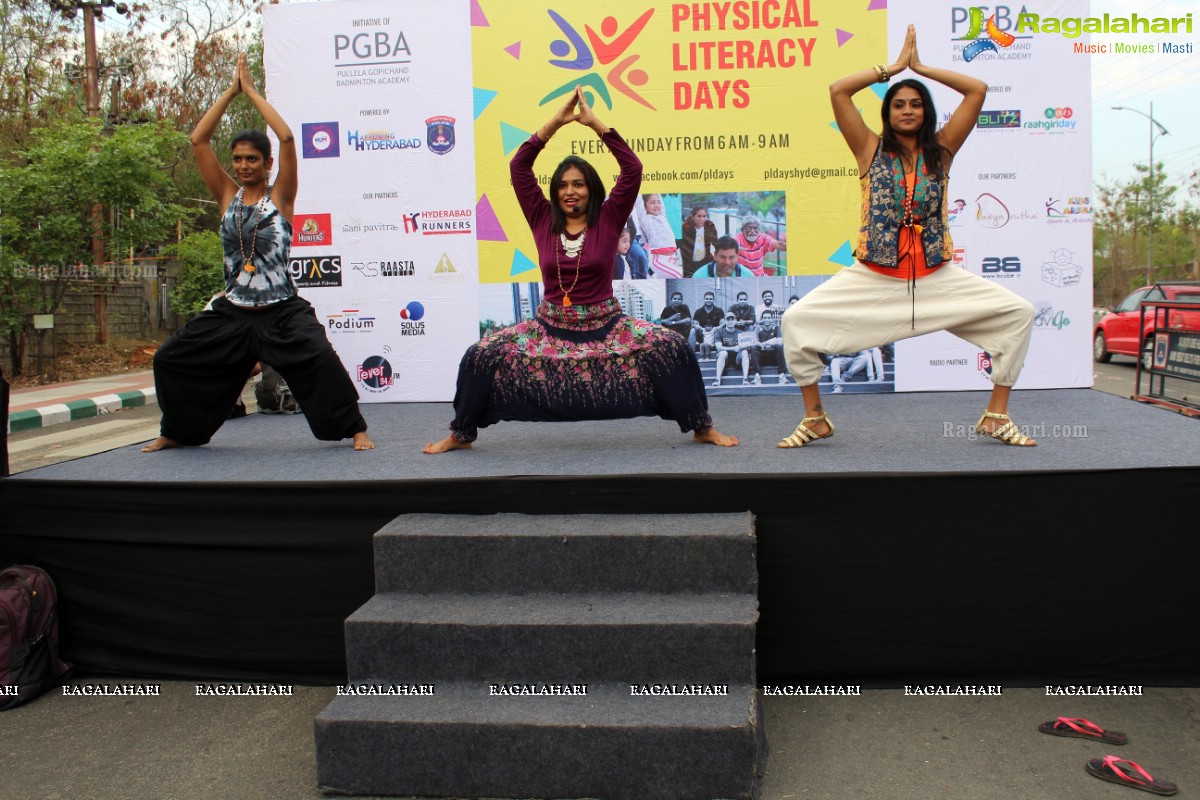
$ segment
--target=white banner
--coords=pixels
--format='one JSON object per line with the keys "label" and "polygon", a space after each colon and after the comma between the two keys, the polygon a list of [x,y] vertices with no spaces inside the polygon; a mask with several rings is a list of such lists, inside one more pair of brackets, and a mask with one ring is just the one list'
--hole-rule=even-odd
{"label": "white banner", "polygon": [[368,0],[264,7],[265,62],[268,96],[297,136],[301,167],[291,265],[304,297],[312,303],[365,402],[442,401],[453,397],[455,369],[465,348],[478,338],[478,275],[475,230],[474,149],[468,0],[399,4]]}

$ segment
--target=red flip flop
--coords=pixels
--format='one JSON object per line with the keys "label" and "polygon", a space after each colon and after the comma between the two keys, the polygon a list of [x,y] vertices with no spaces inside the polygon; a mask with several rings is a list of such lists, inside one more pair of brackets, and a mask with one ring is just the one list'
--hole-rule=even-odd
{"label": "red flip flop", "polygon": [[[1101,759],[1090,759],[1086,765],[1086,770],[1094,776],[1103,780],[1139,789],[1159,795],[1167,796],[1176,794],[1178,790],[1176,785],[1167,781],[1155,778],[1141,766],[1133,762],[1122,759],[1113,755],[1109,755]],[[1125,769],[1132,767],[1132,771]]]}
{"label": "red flip flop", "polygon": [[1046,722],[1039,725],[1038,730],[1043,733],[1051,735],[1095,740],[1114,745],[1125,745],[1128,740],[1126,734],[1120,732],[1107,730],[1083,718],[1073,718],[1059,717],[1055,720]]}

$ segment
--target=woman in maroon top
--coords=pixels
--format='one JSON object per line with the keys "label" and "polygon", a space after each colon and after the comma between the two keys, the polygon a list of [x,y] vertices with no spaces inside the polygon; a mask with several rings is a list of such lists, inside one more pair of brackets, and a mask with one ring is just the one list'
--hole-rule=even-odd
{"label": "woman in maroon top", "polygon": [[[739,441],[716,430],[707,411],[707,400],[696,355],[681,336],[663,327],[627,317],[612,292],[612,269],[620,233],[638,198],[643,165],[619,134],[597,119],[578,86],[565,105],[519,149],[510,163],[512,184],[537,246],[545,294],[534,318],[496,332],[469,348],[460,363],[450,436],[424,446],[427,454],[471,447],[479,429],[503,420],[538,421],[592,420],[652,416],[675,420],[683,431],[694,431],[694,441],[733,447]],[[594,167],[574,155],[561,161],[550,182],[554,203],[543,195],[532,166],[557,129],[575,121],[594,130],[620,165],[620,176],[606,201],[604,185]]]}

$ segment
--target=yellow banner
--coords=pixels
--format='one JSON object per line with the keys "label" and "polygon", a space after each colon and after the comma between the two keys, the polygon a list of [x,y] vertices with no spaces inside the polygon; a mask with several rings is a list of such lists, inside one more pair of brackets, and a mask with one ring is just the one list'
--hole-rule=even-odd
{"label": "yellow banner", "polygon": [[[481,283],[538,280],[536,250],[509,183],[508,162],[516,149],[556,111],[577,84],[583,87],[597,116],[620,133],[644,162],[643,193],[662,193],[667,215],[677,235],[693,204],[705,206],[721,233],[737,233],[746,218],[759,217],[767,234],[790,245],[777,259],[776,274],[828,274],[851,262],[849,247],[857,229],[859,193],[854,159],[834,125],[828,94],[829,83],[846,74],[886,61],[886,0],[847,4],[823,0],[744,0],[660,5],[642,0],[614,0],[601,4],[532,4],[515,0],[477,0],[472,14]],[[535,166],[544,186],[561,158],[575,153],[592,162],[611,189],[617,166],[593,132],[575,124],[559,131]],[[857,97],[870,127],[879,130],[879,95],[872,87]]]}

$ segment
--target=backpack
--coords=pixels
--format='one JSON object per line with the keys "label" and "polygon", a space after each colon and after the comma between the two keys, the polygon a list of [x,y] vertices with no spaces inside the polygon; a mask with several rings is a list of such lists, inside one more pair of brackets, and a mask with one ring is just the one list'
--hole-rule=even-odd
{"label": "backpack", "polygon": [[279,373],[269,365],[262,364],[262,378],[255,388],[255,394],[259,412],[266,414],[299,414],[301,410],[290,388]]}
{"label": "backpack", "polygon": [[53,582],[45,571],[37,567],[18,565],[0,570],[0,710],[11,708],[31,700],[58,683],[70,668],[58,658],[57,592]]}

